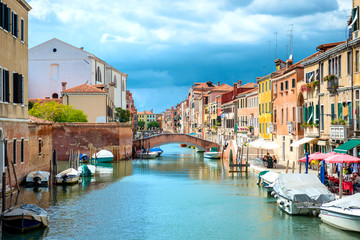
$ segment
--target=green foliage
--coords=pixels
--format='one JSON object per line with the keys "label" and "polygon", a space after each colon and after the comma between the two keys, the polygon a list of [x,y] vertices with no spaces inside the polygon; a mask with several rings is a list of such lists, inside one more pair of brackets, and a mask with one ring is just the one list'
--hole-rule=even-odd
{"label": "green foliage", "polygon": [[138,124],[137,122],[138,127],[142,128],[143,129],[145,125],[145,121],[138,121]]}
{"label": "green foliage", "polygon": [[34,102],[30,101],[28,103],[28,110],[32,109],[34,105]]}
{"label": "green foliage", "polygon": [[159,123],[156,121],[153,121],[149,122],[147,126],[149,127],[147,128],[159,128]]}
{"label": "green foliage", "polygon": [[130,118],[131,115],[129,110],[125,110],[119,107],[120,108],[115,108],[115,120],[116,120],[120,122],[127,122],[131,119]]}
{"label": "green foliage", "polygon": [[87,122],[87,116],[83,111],[76,109],[73,108],[73,106],[63,105],[59,103],[52,101],[53,102],[41,103],[43,104],[37,103],[35,103],[31,109],[29,111],[29,115],[30,115],[43,119],[55,122]]}

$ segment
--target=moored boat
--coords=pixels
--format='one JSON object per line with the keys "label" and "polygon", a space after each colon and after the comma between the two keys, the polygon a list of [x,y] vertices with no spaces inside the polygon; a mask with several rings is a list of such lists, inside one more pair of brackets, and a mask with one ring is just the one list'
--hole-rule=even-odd
{"label": "moored boat", "polygon": [[78,182],[79,180],[79,172],[72,168],[69,168],[57,174],[55,178],[56,180],[56,184],[74,184]]}
{"label": "moored boat", "polygon": [[320,206],[325,203],[332,201],[335,199],[333,194],[322,184],[317,176],[312,174],[289,174],[281,173],[275,183],[273,188],[274,190],[274,197],[277,198],[277,203],[280,209],[291,215],[312,215],[317,216],[320,210]]}
{"label": "moored boat", "polygon": [[78,171],[80,176],[87,176],[85,177],[93,176],[95,174],[96,168],[94,165],[89,165],[83,164],[83,165],[78,167]]}
{"label": "moored boat", "polygon": [[337,200],[324,204],[320,208],[320,214],[319,216],[323,222],[337,228],[344,230],[360,232],[360,192],[351,196]]}
{"label": "moored boat", "polygon": [[269,189],[269,191],[273,189],[272,188],[275,183],[275,182],[278,178],[280,174],[275,172],[268,171],[264,171],[259,174],[259,185],[261,185]]}
{"label": "moored boat", "polygon": [[212,147],[209,151],[204,152],[204,157],[206,158],[215,159],[219,159],[221,156],[221,152],[218,152],[216,147]]}
{"label": "moored boat", "polygon": [[50,173],[46,171],[33,171],[28,174],[26,178],[26,185],[29,186],[47,186],[49,181]]}
{"label": "moored boat", "polygon": [[[101,150],[97,153],[96,154],[96,161],[99,163],[107,163],[112,162],[114,157],[112,153],[113,152],[111,152],[107,150]],[[92,159],[93,160],[95,160],[95,154],[93,154]]]}
{"label": "moored boat", "polygon": [[187,144],[181,143],[183,144],[180,144],[181,147],[187,147]]}
{"label": "moored boat", "polygon": [[197,148],[196,146],[196,152],[202,153],[200,152],[205,152],[205,150],[200,148]]}
{"label": "moored boat", "polygon": [[47,212],[41,208],[33,204],[26,204],[19,207],[10,208],[4,211],[1,216],[2,218],[2,224],[4,228],[10,231],[18,232],[22,233],[34,229],[41,227],[45,227],[48,226],[49,217]]}
{"label": "moored boat", "polygon": [[159,157],[163,152],[163,150],[159,148],[153,148],[149,150],[151,151],[149,152],[156,152],[158,155]]}
{"label": "moored boat", "polygon": [[135,157],[139,159],[153,159],[157,157],[158,155],[158,153],[156,152],[136,152]]}

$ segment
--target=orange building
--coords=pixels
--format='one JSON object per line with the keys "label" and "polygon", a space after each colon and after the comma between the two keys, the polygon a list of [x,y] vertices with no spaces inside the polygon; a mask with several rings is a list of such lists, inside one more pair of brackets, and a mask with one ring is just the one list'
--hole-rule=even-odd
{"label": "orange building", "polygon": [[237,96],[238,100],[238,115],[237,113],[238,119],[238,133],[239,137],[243,138],[243,141],[248,141],[248,138],[257,138],[259,134],[259,127],[258,121],[259,121],[258,98],[258,87],[247,91]]}

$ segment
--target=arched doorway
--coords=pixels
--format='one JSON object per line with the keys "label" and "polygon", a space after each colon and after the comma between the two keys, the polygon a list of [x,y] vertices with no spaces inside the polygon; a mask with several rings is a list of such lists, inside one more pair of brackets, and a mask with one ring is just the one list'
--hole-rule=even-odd
{"label": "arched doorway", "polygon": [[233,154],[232,149],[230,149],[229,158],[229,163],[232,164],[233,164]]}

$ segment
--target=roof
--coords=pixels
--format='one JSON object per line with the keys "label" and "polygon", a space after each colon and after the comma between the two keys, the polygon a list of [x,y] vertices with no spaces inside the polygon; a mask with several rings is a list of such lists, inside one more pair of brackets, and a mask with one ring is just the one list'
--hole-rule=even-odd
{"label": "roof", "polygon": [[28,118],[29,118],[29,122],[35,124],[52,124],[53,122],[43,119],[42,119],[29,115]]}
{"label": "roof", "polygon": [[105,93],[107,92],[98,88],[95,85],[83,84],[66,90],[64,91],[61,92],[63,93]]}
{"label": "roof", "polygon": [[144,115],[155,114],[155,113],[148,111],[142,111],[144,112],[139,112],[136,114],[140,115]]}
{"label": "roof", "polygon": [[239,86],[242,88],[253,88],[257,86],[257,84],[253,82],[248,82],[250,83],[247,83],[243,85]]}

